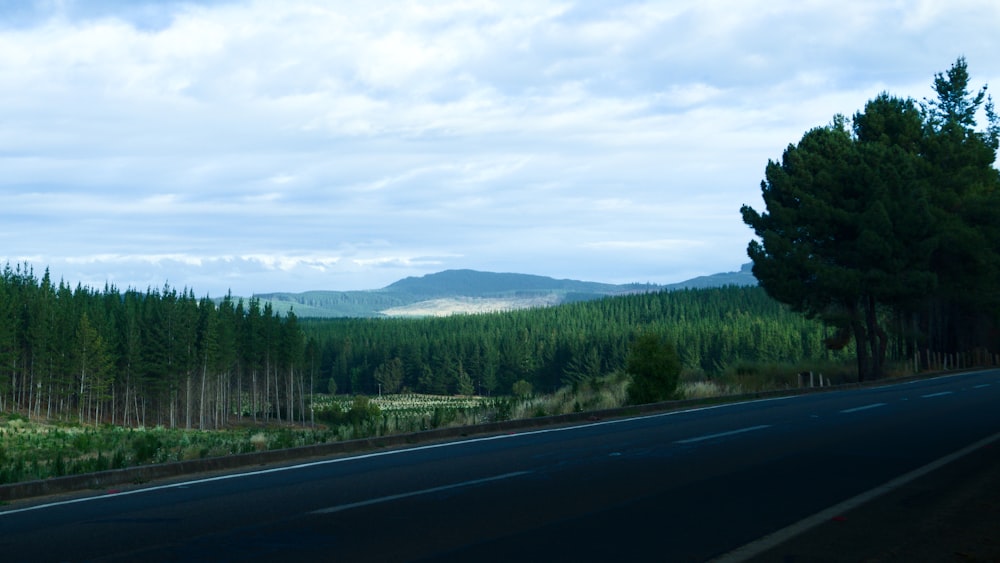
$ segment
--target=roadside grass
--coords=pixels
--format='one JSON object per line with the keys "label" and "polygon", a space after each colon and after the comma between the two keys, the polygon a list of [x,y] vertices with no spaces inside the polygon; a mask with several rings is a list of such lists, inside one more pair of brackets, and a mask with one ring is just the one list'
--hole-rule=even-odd
{"label": "roadside grass", "polygon": [[[621,371],[568,384],[552,394],[496,397],[444,396],[401,394],[373,397],[314,394],[311,399],[313,425],[300,426],[247,424],[223,430],[194,430],[81,425],[74,423],[32,421],[17,413],[0,413],[0,484],[10,483],[158,463],[207,458],[451,427],[625,407],[629,377]],[[797,365],[760,363],[732,365],[716,378],[698,372],[684,371],[676,396],[680,399],[704,399],[779,389],[798,388],[800,371],[812,371],[835,383],[851,382],[853,367],[836,364]],[[891,368],[890,376],[906,375],[905,368]]]}
{"label": "roadside grass", "polygon": [[31,421],[18,413],[0,413],[0,484],[42,479],[150,464],[216,457],[425,430],[440,427],[469,425],[488,420],[496,408],[496,401],[479,397],[442,397],[426,395],[388,395],[376,398],[317,395],[311,399],[318,424],[304,426],[247,424],[223,430],[196,430],[82,425],[75,423]]}
{"label": "roadside grass", "polygon": [[324,428],[237,428],[228,430],[210,431],[157,428],[127,428],[111,426],[83,426],[76,424],[30,422],[16,414],[0,414],[0,484],[86,473],[148,464],[214,457],[327,442],[335,438],[336,434]]}

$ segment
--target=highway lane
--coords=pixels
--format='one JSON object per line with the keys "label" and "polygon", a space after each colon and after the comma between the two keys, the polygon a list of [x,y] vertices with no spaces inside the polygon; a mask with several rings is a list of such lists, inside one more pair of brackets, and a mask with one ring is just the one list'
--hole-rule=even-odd
{"label": "highway lane", "polygon": [[868,389],[857,389],[729,405],[386,451],[78,498],[69,503],[21,502],[0,508],[0,552],[4,561],[229,561],[272,560],[403,561],[618,560],[693,561],[708,560],[1000,431],[1000,371],[987,371]]}

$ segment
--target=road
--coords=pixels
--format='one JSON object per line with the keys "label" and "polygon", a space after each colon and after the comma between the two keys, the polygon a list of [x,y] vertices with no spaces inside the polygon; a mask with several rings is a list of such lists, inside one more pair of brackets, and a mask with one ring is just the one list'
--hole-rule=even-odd
{"label": "road", "polygon": [[102,491],[80,497],[14,503],[0,508],[0,552],[4,561],[272,561],[276,560],[397,561],[595,561],[600,560],[707,561],[873,488],[1000,431],[1000,371],[993,370],[887,386],[772,399],[412,447],[116,491]]}

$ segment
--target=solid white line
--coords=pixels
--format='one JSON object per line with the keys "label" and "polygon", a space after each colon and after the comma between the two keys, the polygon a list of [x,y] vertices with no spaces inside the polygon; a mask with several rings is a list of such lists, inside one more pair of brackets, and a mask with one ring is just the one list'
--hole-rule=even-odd
{"label": "solid white line", "polygon": [[843,414],[847,414],[879,407],[887,405],[885,403],[876,403],[858,407],[852,408],[838,411]]}
{"label": "solid white line", "polygon": [[718,409],[753,403],[786,400],[796,398],[800,396],[785,396],[754,400],[738,403],[730,403],[603,421],[577,425],[520,432],[516,432],[450,442],[445,442],[407,448],[374,452],[346,457],[341,457],[272,468],[231,474],[147,487],[97,496],[84,497],[8,510],[0,510],[0,517],[12,514],[85,502],[103,500],[123,496],[184,487],[192,485],[235,479],[312,467],[386,456],[404,454],[418,451],[459,446],[481,442],[507,439],[540,434],[571,431],[597,426],[619,424],[640,420],[673,416],[688,413]]}
{"label": "solid white line", "polygon": [[762,429],[768,428],[772,425],[756,425],[758,426],[749,427],[736,430],[701,436],[675,441],[678,444],[688,444],[712,439],[722,437],[744,433]]}
{"label": "solid white line", "polygon": [[1000,431],[957,451],[929,463],[870,490],[825,509],[802,520],[736,549],[713,560],[712,563],[736,563],[745,561],[757,556],[819,525],[903,486],[972,452],[988,445],[1000,439]]}
{"label": "solid white line", "polygon": [[495,476],[415,491],[371,499],[317,510],[310,512],[310,514],[328,514],[401,499],[453,489],[520,476],[532,473],[529,471],[518,471]]}
{"label": "solid white line", "polygon": [[[154,486],[102,495],[60,501],[9,510],[0,510],[0,517],[12,514],[84,502],[96,501],[126,495],[138,494],[211,482],[248,477],[265,474],[381,456],[403,454],[409,452],[468,444],[486,441],[546,433],[568,431],[595,426],[624,423],[639,420],[680,415],[687,413],[704,411],[757,403],[788,400],[804,397],[806,395],[790,395],[694,408],[571,426],[490,436],[436,444],[350,456],[260,470],[229,474],[215,477],[191,480],[164,485]],[[975,372],[966,372],[939,376],[935,379],[943,379],[988,372],[994,370],[983,370]]]}
{"label": "solid white line", "polygon": [[941,392],[923,395],[920,397],[925,398],[931,398],[948,395],[955,393],[952,391],[943,391],[945,392]]}

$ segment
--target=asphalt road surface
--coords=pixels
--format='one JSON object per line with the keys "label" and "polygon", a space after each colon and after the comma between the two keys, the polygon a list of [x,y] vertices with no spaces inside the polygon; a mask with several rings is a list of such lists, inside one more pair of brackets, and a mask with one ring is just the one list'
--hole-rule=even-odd
{"label": "asphalt road surface", "polygon": [[713,407],[390,450],[116,491],[95,491],[84,496],[13,503],[0,508],[0,560],[5,561],[602,561],[708,561],[1000,432],[1000,371],[992,370],[874,388],[839,391]]}

